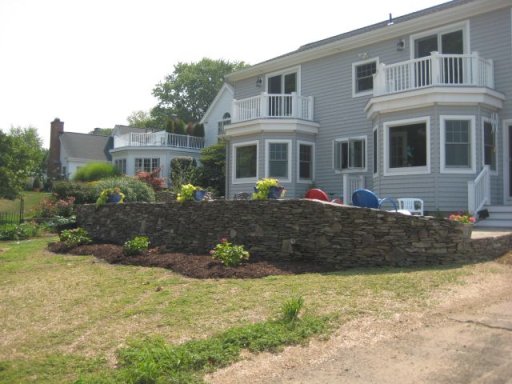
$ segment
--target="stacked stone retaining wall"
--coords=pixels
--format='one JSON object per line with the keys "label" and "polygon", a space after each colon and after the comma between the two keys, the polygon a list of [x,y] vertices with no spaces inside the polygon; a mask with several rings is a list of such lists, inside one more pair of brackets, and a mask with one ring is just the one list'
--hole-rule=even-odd
{"label": "stacked stone retaining wall", "polygon": [[403,266],[422,266],[482,261],[494,258],[507,252],[512,246],[512,236],[503,236],[498,238],[471,240],[464,237],[461,224],[442,219],[410,216],[378,210],[359,208],[309,200],[231,201],[218,200],[209,202],[108,204],[97,209],[93,204],[78,207],[77,221],[79,226],[85,228],[95,240],[120,244],[138,235],[148,235],[152,244],[173,251],[200,254],[206,253],[225,236],[235,244],[243,244],[252,254],[261,256],[269,260],[281,259],[314,261],[344,267]]}

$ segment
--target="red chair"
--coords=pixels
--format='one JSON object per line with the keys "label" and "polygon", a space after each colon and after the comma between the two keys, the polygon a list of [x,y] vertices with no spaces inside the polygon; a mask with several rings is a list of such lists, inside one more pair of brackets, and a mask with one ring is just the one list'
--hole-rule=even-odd
{"label": "red chair", "polygon": [[305,198],[310,199],[314,199],[324,201],[330,201],[329,197],[328,196],[323,190],[314,188],[316,189],[311,189],[306,192],[305,197]]}

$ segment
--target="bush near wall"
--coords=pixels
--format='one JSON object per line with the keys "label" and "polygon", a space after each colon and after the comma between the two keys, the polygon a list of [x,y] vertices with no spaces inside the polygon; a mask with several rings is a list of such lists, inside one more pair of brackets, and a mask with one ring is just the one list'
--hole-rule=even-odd
{"label": "bush near wall", "polygon": [[101,180],[101,179],[119,176],[120,172],[112,163],[93,162],[79,168],[73,177],[73,181],[86,182]]}

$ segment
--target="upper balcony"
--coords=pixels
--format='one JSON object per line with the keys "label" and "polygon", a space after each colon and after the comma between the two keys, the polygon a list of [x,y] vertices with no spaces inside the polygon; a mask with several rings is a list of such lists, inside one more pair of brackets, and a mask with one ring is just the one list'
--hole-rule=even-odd
{"label": "upper balcony", "polygon": [[297,119],[313,121],[313,96],[306,97],[301,96],[296,93],[286,94],[269,94],[264,92],[257,96],[233,101],[233,111],[232,124],[256,119]]}
{"label": "upper balcony", "polygon": [[114,150],[117,149],[129,147],[157,147],[174,148],[187,150],[198,151],[204,147],[204,138],[200,137],[170,133],[163,131],[158,132],[146,133],[128,133],[114,137]]}
{"label": "upper balcony", "polygon": [[232,118],[229,125],[224,126],[224,132],[226,136],[240,136],[254,133],[273,132],[287,133],[300,132],[308,134],[317,134],[318,130],[319,124],[313,121],[314,101],[312,96],[307,97],[301,96],[296,93],[284,94],[269,94],[265,92],[257,96],[239,100],[233,100],[232,109]]}
{"label": "upper balcony", "polygon": [[417,108],[437,103],[454,104],[485,104],[496,109],[502,108],[504,95],[494,90],[494,67],[493,60],[483,58],[476,52],[469,54],[441,54],[433,51],[430,56],[410,60],[388,65],[382,63],[378,65],[374,80],[374,86],[373,97],[366,107],[367,114],[370,119],[375,113]]}

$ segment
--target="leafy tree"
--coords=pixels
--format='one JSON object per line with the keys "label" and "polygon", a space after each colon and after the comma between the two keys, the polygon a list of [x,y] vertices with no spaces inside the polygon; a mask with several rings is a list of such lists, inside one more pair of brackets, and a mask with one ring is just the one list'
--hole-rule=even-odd
{"label": "leafy tree", "polygon": [[153,94],[159,101],[158,105],[151,110],[151,116],[158,122],[163,124],[166,118],[168,119],[178,115],[182,120],[195,122],[199,121],[204,114],[222,86],[225,75],[246,66],[243,62],[233,62],[221,60],[215,60],[204,58],[196,63],[184,63],[180,62],[174,66],[174,71],[166,77],[164,82],[159,83],[153,90]]}
{"label": "leafy tree", "polygon": [[197,163],[195,159],[191,158],[175,158],[171,160],[171,190],[178,193],[181,189],[181,185],[190,184],[196,185],[198,178],[198,172]]}
{"label": "leafy tree", "polygon": [[95,128],[94,130],[89,132],[89,134],[101,135],[104,136],[111,136],[112,132],[113,132],[113,128]]}
{"label": "leafy tree", "polygon": [[201,150],[200,160],[201,164],[198,170],[198,180],[200,185],[214,190],[217,195],[222,196],[225,194],[225,174],[226,152],[226,143],[222,141],[214,145],[205,148]]}
{"label": "leafy tree", "polygon": [[138,111],[134,111],[131,115],[127,117],[127,119],[129,126],[146,129],[156,127],[157,123],[153,117],[147,112],[140,110]]}
{"label": "leafy tree", "polygon": [[25,128],[17,127],[12,127],[7,135],[0,130],[0,197],[11,199],[15,199],[17,195],[21,192],[26,182],[27,177],[41,173],[41,164],[44,156],[44,152],[42,148],[42,141],[38,135],[36,129],[32,127]]}

